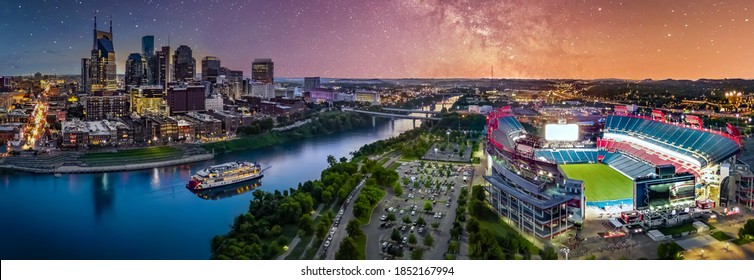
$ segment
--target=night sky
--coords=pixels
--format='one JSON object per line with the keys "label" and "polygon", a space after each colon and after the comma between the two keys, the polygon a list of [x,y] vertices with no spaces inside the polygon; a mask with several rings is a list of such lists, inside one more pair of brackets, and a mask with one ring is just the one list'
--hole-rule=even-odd
{"label": "night sky", "polygon": [[267,56],[275,61],[276,77],[299,77],[308,76],[370,78],[435,77],[489,77],[493,65],[495,78],[688,78],[754,78],[754,0],[722,1],[648,1],[462,0],[344,0],[180,1],[22,1],[0,0],[0,75],[19,75],[35,73],[78,74],[81,57],[88,57],[92,44],[92,18],[97,10],[99,29],[106,30],[109,14],[114,18],[114,41],[119,73],[123,73],[125,60],[129,53],[140,52],[141,35],[154,35],[156,49],[170,41],[173,50],[181,44],[191,46],[198,65],[204,56],[213,55],[221,58],[223,66],[249,74],[251,60]]}

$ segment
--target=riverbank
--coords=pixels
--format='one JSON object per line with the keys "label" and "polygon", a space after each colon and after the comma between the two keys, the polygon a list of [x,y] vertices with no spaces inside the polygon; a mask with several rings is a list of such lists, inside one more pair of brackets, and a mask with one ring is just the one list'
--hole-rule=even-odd
{"label": "riverbank", "polygon": [[0,168],[4,168],[9,169],[33,173],[42,174],[61,173],[65,174],[70,173],[92,173],[109,172],[128,171],[146,169],[184,164],[204,161],[213,159],[215,157],[211,154],[202,154],[179,159],[155,162],[136,164],[115,165],[105,166],[62,166],[51,169],[33,168],[9,165],[0,165]]}
{"label": "riverbank", "polygon": [[349,112],[331,111],[321,113],[310,121],[282,131],[273,130],[256,135],[242,137],[227,141],[202,144],[203,148],[216,154],[255,149],[314,137],[322,135],[331,134],[359,128],[371,126],[371,119],[365,115]]}
{"label": "riverbank", "polygon": [[170,166],[204,161],[213,159],[215,155],[208,153],[198,145],[190,144],[152,147],[145,148],[104,151],[75,152],[69,151],[40,155],[22,155],[3,158],[0,164],[0,168],[40,174],[61,173],[92,173],[136,170]]}

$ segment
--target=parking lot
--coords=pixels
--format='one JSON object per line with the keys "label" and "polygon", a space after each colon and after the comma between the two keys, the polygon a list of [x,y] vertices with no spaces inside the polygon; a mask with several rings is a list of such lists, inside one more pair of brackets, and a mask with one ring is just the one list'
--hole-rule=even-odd
{"label": "parking lot", "polygon": [[[466,165],[455,165],[440,163],[414,161],[404,163],[396,169],[400,177],[399,181],[403,188],[403,195],[395,196],[393,192],[389,191],[385,198],[380,202],[373,212],[370,224],[365,227],[364,231],[367,235],[367,259],[390,259],[395,258],[410,259],[412,251],[416,249],[424,250],[423,259],[443,259],[448,247],[452,225],[455,218],[455,211],[460,188],[467,186],[473,174],[470,168]],[[432,246],[425,246],[425,240],[429,235],[433,239]],[[393,236],[393,230],[397,230],[397,236]]]}

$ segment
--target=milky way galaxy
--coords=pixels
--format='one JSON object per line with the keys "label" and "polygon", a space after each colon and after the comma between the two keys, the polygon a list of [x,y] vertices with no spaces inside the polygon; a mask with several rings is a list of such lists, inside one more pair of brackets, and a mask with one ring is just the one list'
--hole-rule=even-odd
{"label": "milky way galaxy", "polygon": [[190,46],[197,61],[210,54],[219,57],[225,67],[244,71],[248,76],[251,60],[260,57],[270,57],[276,62],[276,76],[295,77],[314,75],[327,77],[380,78],[416,77],[490,77],[492,67],[496,78],[689,78],[754,78],[754,1],[655,1],[455,0],[366,0],[192,1],[4,1],[0,9],[0,34],[9,39],[0,40],[0,76],[37,73],[77,74],[80,58],[88,56],[91,47],[92,17],[97,14],[100,28],[107,28],[107,16],[114,17],[114,39],[119,73],[123,72],[125,60],[129,53],[139,52],[141,35],[155,35],[156,47],[168,44],[168,36],[173,49],[182,44]]}

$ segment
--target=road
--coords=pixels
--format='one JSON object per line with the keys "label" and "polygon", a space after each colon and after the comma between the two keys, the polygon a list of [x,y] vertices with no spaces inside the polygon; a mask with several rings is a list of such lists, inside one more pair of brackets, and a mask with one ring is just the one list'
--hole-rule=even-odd
{"label": "road", "polygon": [[[345,229],[347,222],[355,218],[352,205],[354,203],[347,203],[340,207],[344,212],[341,218],[341,222],[334,234],[329,247],[324,253],[325,253],[324,259],[329,260],[335,260],[335,254],[339,248],[340,244],[348,235]],[[362,180],[352,193],[351,198],[351,202],[353,202],[358,196],[365,183],[369,176],[368,176]],[[401,156],[392,156],[383,166],[387,168],[394,162],[398,160]],[[321,245],[317,255],[320,255],[323,249]],[[373,211],[373,213],[377,211]],[[377,220],[379,220],[378,216]]]}
{"label": "road", "polygon": [[[339,246],[343,239],[348,235],[345,229],[347,222],[354,218],[352,203],[344,203],[336,214],[336,218],[342,209],[342,213],[339,224],[333,235],[333,237],[328,248],[324,250],[324,245],[320,245],[319,249],[316,255],[320,255],[324,252],[324,259],[333,260],[335,259],[335,254],[339,248]],[[354,189],[349,197],[350,201],[351,202],[355,201],[364,185],[366,181],[365,177]],[[331,229],[335,226],[332,223]],[[322,242],[327,242],[326,240]]]}

